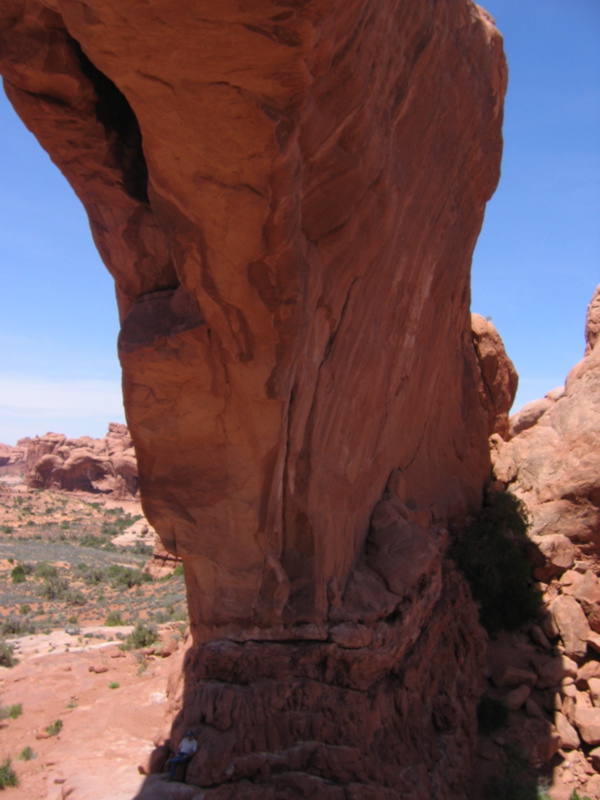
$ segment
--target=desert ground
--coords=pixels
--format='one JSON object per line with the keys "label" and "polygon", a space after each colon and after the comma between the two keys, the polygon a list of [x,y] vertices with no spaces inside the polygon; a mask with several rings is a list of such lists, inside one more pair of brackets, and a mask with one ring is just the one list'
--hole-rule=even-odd
{"label": "desert ground", "polygon": [[[152,552],[151,539],[137,532],[122,534],[142,516],[139,504],[131,500],[119,503],[94,496],[29,489],[11,476],[4,476],[0,489],[0,767],[8,768],[7,796],[17,799],[108,798],[128,800],[138,791],[151,751],[168,733],[173,711],[172,697],[176,683],[172,680],[169,700],[169,679],[180,673],[187,625],[184,582],[179,569],[155,579],[142,571]],[[10,787],[13,773],[19,785]]]}

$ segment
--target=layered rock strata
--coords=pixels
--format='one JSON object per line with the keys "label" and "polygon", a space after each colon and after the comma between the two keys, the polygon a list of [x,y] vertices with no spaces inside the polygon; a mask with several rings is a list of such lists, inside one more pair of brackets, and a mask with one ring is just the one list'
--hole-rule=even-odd
{"label": "layered rock strata", "polygon": [[[446,593],[440,565],[444,550],[439,523],[460,518],[479,504],[489,469],[487,442],[489,409],[479,391],[480,369],[469,320],[469,265],[486,203],[498,182],[506,70],[499,36],[487,14],[470,1],[265,0],[173,3],[155,0],[12,0],[0,10],[0,66],[11,102],[71,183],[87,210],[96,244],[116,283],[121,320],[119,347],[128,424],[135,444],[143,509],[167,548],[183,558],[196,649],[186,663],[188,687],[216,680],[215,700],[202,688],[185,703],[210,732],[209,710],[216,703],[230,703],[232,726],[212,741],[215,772],[194,761],[189,774],[198,783],[253,777],[243,759],[264,747],[317,780],[358,786],[356,798],[393,790],[381,754],[370,768],[380,725],[387,734],[390,759],[406,776],[404,796],[425,797],[413,774],[439,782],[437,797],[459,798],[473,729],[473,695],[455,690],[461,680],[471,681],[478,663],[477,627],[471,614],[470,635],[459,624],[462,611],[443,612]],[[305,700],[283,699],[275,738],[266,737],[269,721],[257,719],[251,749],[243,752],[244,708],[259,709],[244,688],[229,694],[230,652],[253,655],[238,685],[264,686],[267,717],[282,686],[311,685]],[[370,597],[370,568],[392,596],[388,622],[377,612],[365,622],[369,637],[382,632],[356,649],[336,643],[334,628],[355,622],[348,608],[357,580]],[[327,727],[321,701],[341,702],[356,690],[356,714],[370,714],[357,742],[351,720]],[[424,694],[406,699],[404,665]],[[435,763],[444,751],[457,766],[442,777]],[[418,582],[430,573],[437,591]],[[307,736],[315,736],[321,744],[305,746]],[[426,721],[437,718],[438,737]]]}
{"label": "layered rock strata", "polygon": [[[258,641],[250,630],[246,641],[220,640],[189,650],[184,667],[187,677],[181,711],[172,731],[177,742],[190,728],[198,733],[199,752],[188,768],[187,781],[205,788],[201,796],[207,800],[310,797],[367,799],[458,800],[465,797],[468,757],[475,747],[476,732],[472,713],[481,689],[486,639],[477,622],[477,613],[462,578],[442,558],[446,543],[443,529],[434,534],[405,525],[403,546],[392,552],[383,542],[392,510],[380,511],[369,540],[370,548],[348,584],[343,603],[325,630],[298,631],[299,642]],[[150,776],[136,800],[170,796],[166,787]],[[156,774],[164,770],[164,760],[152,763]]]}

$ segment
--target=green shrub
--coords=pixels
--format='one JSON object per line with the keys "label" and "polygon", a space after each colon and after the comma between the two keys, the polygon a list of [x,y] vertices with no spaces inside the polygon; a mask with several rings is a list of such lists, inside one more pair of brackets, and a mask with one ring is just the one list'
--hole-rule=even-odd
{"label": "green shrub", "polygon": [[102,567],[96,567],[92,566],[90,568],[83,564],[84,570],[81,564],[77,569],[77,571],[84,582],[89,585],[97,585],[105,581],[107,577],[106,572]]}
{"label": "green shrub", "polygon": [[151,556],[153,552],[153,547],[141,541],[137,541],[131,550],[136,554],[147,556]]}
{"label": "green shrub", "polygon": [[90,534],[79,538],[78,543],[80,546],[98,549],[111,550],[116,550],[116,548],[108,538],[97,536]]}
{"label": "green shrub", "polygon": [[119,682],[113,681],[111,682],[109,682],[108,687],[110,689],[118,689],[120,686]]}
{"label": "green shrub", "polygon": [[2,639],[0,639],[0,666],[10,668],[14,666],[18,663],[13,654],[13,649],[11,645],[6,642]]}
{"label": "green shrub", "polygon": [[34,627],[28,620],[11,613],[0,623],[0,634],[4,636],[13,636],[24,635],[33,632]]}
{"label": "green shrub", "polygon": [[61,731],[63,727],[63,723],[61,719],[57,719],[57,720],[47,727],[46,730],[49,736],[53,736],[58,735]]}
{"label": "green shrub", "polygon": [[66,603],[70,605],[78,606],[82,606],[87,603],[87,599],[83,593],[79,590],[74,589],[70,589],[65,592],[63,598]]}
{"label": "green shrub", "polygon": [[183,576],[184,574],[184,569],[183,564],[178,564],[173,571],[173,576]]}
{"label": "green shrub", "polygon": [[68,579],[58,576],[47,578],[40,590],[40,595],[47,600],[52,601],[63,600],[69,588],[69,584]]}
{"label": "green shrub", "polygon": [[11,533],[14,531],[14,527],[9,525],[4,525],[0,526],[0,532],[7,534]]}
{"label": "green shrub", "polygon": [[0,709],[0,719],[16,719],[21,716],[23,709],[22,704],[15,704]]}
{"label": "green shrub", "polygon": [[112,586],[115,588],[125,588],[130,589],[136,586],[140,586],[142,582],[147,582],[152,581],[151,576],[135,568],[125,567],[114,564],[109,566],[107,573]]}
{"label": "green shrub", "polygon": [[126,649],[138,649],[151,646],[158,638],[158,631],[155,625],[146,623],[142,621],[138,621],[134,629],[125,640],[123,647]]}
{"label": "green shrub", "polygon": [[56,567],[45,562],[40,562],[37,566],[35,570],[35,577],[42,579],[48,579],[56,577],[58,574]]}
{"label": "green shrub", "polygon": [[26,581],[26,574],[23,569],[22,565],[19,564],[12,569],[11,574],[11,581],[14,583],[22,583]]}
{"label": "green shrub", "polygon": [[19,609],[19,614],[24,615],[31,613],[31,606],[28,604],[22,604]]}
{"label": "green shrub", "polygon": [[119,612],[115,611],[111,611],[107,616],[105,621],[105,625],[112,627],[118,626],[122,626],[124,623]]}
{"label": "green shrub", "polygon": [[485,504],[476,520],[456,536],[453,549],[453,556],[468,581],[474,598],[479,603],[481,623],[493,637],[501,630],[515,631],[524,623],[534,619],[539,609],[541,595],[531,586],[531,564],[524,551],[527,541],[526,532],[528,525],[525,509],[519,500],[508,492],[496,492],[488,494]]}
{"label": "green shrub", "polygon": [[31,574],[33,570],[31,565],[19,562],[12,570],[11,573],[11,579],[13,583],[21,583],[26,581],[27,575]]}
{"label": "green shrub", "polygon": [[6,758],[5,761],[0,764],[0,789],[4,789],[6,787],[14,787],[18,786],[18,776],[12,767],[10,758]]}
{"label": "green shrub", "polygon": [[17,759],[24,761],[29,761],[34,759],[38,756],[33,749],[29,746],[25,746],[19,755]]}

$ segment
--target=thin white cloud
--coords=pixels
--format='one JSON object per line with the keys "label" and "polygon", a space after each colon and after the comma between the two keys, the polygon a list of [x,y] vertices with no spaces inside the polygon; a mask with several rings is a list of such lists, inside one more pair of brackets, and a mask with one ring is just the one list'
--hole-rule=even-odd
{"label": "thin white cloud", "polygon": [[19,438],[44,434],[48,431],[60,432],[72,437],[84,435],[99,437],[105,435],[109,421],[125,422],[120,383],[116,381],[89,379],[78,379],[63,380],[0,374],[0,442],[14,444]]}
{"label": "thin white cloud", "polygon": [[53,413],[63,417],[80,418],[113,413],[123,415],[122,394],[120,384],[114,381],[89,379],[72,380],[55,380],[43,378],[0,375],[0,413],[12,416],[38,414],[43,417]]}

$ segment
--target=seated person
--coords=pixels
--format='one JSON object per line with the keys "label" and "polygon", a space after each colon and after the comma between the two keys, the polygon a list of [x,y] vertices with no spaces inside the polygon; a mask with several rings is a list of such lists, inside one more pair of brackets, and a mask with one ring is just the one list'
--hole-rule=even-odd
{"label": "seated person", "polygon": [[183,779],[184,783],[188,764],[192,757],[197,752],[198,746],[194,731],[190,730],[180,743],[177,755],[169,759],[167,763],[169,770],[169,781],[175,780],[175,776],[176,770],[179,765],[184,765],[183,772]]}

